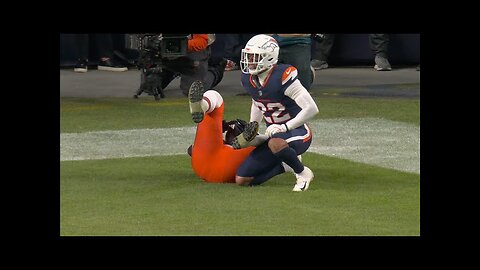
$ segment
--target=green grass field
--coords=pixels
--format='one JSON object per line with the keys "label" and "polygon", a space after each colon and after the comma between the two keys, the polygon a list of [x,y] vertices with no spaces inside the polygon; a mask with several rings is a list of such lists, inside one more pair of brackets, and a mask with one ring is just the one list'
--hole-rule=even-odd
{"label": "green grass field", "polygon": [[[206,183],[196,177],[190,166],[190,157],[186,154],[103,159],[92,159],[61,161],[60,172],[60,235],[67,236],[269,236],[391,236],[420,235],[420,174],[412,173],[325,155],[310,151],[303,155],[303,162],[315,172],[315,178],[308,191],[300,193],[291,192],[295,180],[292,174],[280,175],[257,187],[241,187],[234,184],[216,184]],[[186,127],[194,126],[189,114],[187,99],[169,98],[156,103],[153,99],[109,98],[95,99],[73,98],[61,98],[60,134],[100,131]],[[347,97],[315,96],[320,112],[314,120],[329,119],[351,119],[378,118],[419,127],[420,117],[420,103],[418,99],[355,98]],[[250,101],[248,97],[226,96],[225,101],[225,119],[249,118]],[[161,144],[163,138],[154,138]]]}

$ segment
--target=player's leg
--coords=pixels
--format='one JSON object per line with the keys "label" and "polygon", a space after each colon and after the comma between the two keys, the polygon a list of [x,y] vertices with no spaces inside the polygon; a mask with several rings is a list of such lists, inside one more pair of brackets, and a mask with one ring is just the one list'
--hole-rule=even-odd
{"label": "player's leg", "polygon": [[284,133],[275,134],[268,142],[257,147],[241,165],[237,171],[236,183],[240,185],[248,185],[252,186],[262,184],[276,175],[280,174],[287,171],[292,171],[295,175],[297,179],[297,184],[293,191],[303,191],[308,189],[309,185],[313,178],[313,174],[310,169],[302,164],[300,154],[304,153],[310,145],[311,141],[311,131],[305,127],[301,127],[294,130]]}
{"label": "player's leg", "polygon": [[253,150],[244,162],[239,166],[235,180],[238,185],[246,186],[248,185],[253,186],[262,184],[276,175],[286,172],[281,164],[281,160],[278,159],[270,150],[267,143],[264,143]]}
{"label": "player's leg", "polygon": [[189,101],[190,111],[192,115],[192,119],[195,123],[199,123],[204,119],[204,114],[212,112],[215,108],[219,108],[223,103],[223,99],[221,95],[215,90],[211,90],[205,91],[202,81],[197,80],[192,83],[189,90]]}
{"label": "player's leg", "polygon": [[304,166],[301,160],[298,156],[305,152],[311,144],[311,137],[312,139],[311,130],[305,125],[288,132],[275,134],[269,141],[268,145],[273,154],[277,156],[281,160],[292,169],[297,179],[296,185],[294,186],[293,191],[304,191],[308,189],[310,183],[314,177],[313,172],[308,167]]}
{"label": "player's leg", "polygon": [[[223,97],[216,91],[212,89],[211,90],[207,90],[204,94],[201,103],[201,109],[204,114],[209,114],[213,112],[216,109],[221,107],[224,101],[223,102]],[[223,119],[223,115],[222,113],[222,117]]]}
{"label": "player's leg", "polygon": [[300,128],[286,133],[276,134],[268,143],[268,148],[274,156],[280,160],[280,164],[276,167],[270,168],[263,173],[256,175],[251,181],[250,185],[258,185],[268,180],[268,177],[272,177],[277,174],[285,172],[290,172],[294,173],[297,179],[296,185],[294,186],[293,191],[304,191],[308,189],[310,183],[313,179],[314,176],[312,171],[301,163],[301,154],[306,151],[310,145],[311,141],[311,133],[309,129],[304,127]]}
{"label": "player's leg", "polygon": [[203,99],[199,102],[200,108],[200,112],[203,114],[202,121],[198,124],[195,137],[194,148],[199,147],[207,151],[213,151],[222,147],[223,145],[223,125],[222,125],[224,110],[224,102],[222,97],[216,90],[208,90],[203,95]]}
{"label": "player's leg", "polygon": [[277,175],[284,173],[285,171],[282,165],[281,165],[277,163],[276,164],[266,170],[262,173],[254,177],[253,179],[249,184],[249,186],[256,186],[261,184],[267,181]]}
{"label": "player's leg", "polygon": [[[287,172],[294,173],[294,170],[284,162],[282,162],[282,165],[286,173]],[[302,156],[300,155],[298,155],[298,159],[302,162]]]}
{"label": "player's leg", "polygon": [[300,159],[298,157],[297,153],[294,148],[290,147],[286,140],[279,138],[273,138],[269,140],[268,145],[274,155],[278,157],[281,161],[290,167],[293,171],[297,179],[297,182],[292,191],[303,191],[308,189],[310,183],[313,179],[314,176],[312,171],[308,167],[304,166]]}
{"label": "player's leg", "polygon": [[223,99],[219,93],[214,90],[208,90],[203,94],[202,99],[198,102],[199,110],[202,114],[202,121],[198,123],[194,141],[190,151],[191,153],[192,161],[191,159],[192,168],[197,175],[198,176],[208,182],[217,182],[222,180],[221,172],[217,173],[215,171],[217,170],[215,164],[219,156],[219,152],[224,147],[222,131],[222,124],[224,108],[224,104]]}
{"label": "player's leg", "polygon": [[[204,114],[211,114],[213,119],[209,119],[208,123],[203,123],[203,125],[199,125],[197,130],[196,141],[208,139],[213,139],[217,140],[217,137],[221,138],[221,130],[219,135],[217,129],[219,120],[221,124],[223,118],[223,98],[217,91],[213,90],[203,91],[203,83],[200,81],[195,81],[192,85],[189,92],[189,96],[194,97],[199,100],[193,107],[198,106],[198,109],[196,109],[201,115],[201,123],[203,120]],[[192,154],[192,145],[188,148],[187,153],[191,156]],[[192,112],[192,118],[194,121],[199,119]],[[219,108],[222,107],[222,109],[218,110],[213,114],[210,113]],[[201,98],[197,98],[198,93],[202,93]],[[192,103],[190,100],[190,110],[192,111]]]}

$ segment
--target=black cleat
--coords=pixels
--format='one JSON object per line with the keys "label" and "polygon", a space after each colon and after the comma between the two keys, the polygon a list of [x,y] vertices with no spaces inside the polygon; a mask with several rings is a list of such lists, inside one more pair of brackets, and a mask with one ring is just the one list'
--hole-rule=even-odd
{"label": "black cleat", "polygon": [[204,117],[204,113],[201,107],[201,102],[203,98],[204,91],[204,87],[202,82],[197,80],[198,81],[194,81],[190,87],[188,96],[189,100],[189,104],[190,110],[192,116],[192,120],[196,123],[200,123],[202,121]]}
{"label": "black cleat", "polygon": [[232,144],[233,148],[236,149],[240,149],[249,146],[249,142],[253,140],[256,136],[258,133],[259,127],[259,123],[255,121],[248,123],[245,126],[244,131],[233,139]]}

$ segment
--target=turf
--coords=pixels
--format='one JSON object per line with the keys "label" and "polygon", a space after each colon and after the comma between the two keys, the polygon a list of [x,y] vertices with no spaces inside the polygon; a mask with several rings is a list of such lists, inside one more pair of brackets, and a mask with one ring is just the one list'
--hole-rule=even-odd
{"label": "turf", "polygon": [[[275,235],[295,236],[302,235],[315,236],[420,235],[420,174],[408,173],[306,152],[303,157],[305,162],[315,173],[316,178],[307,192],[295,193],[291,191],[295,180],[293,175],[287,174],[275,177],[261,186],[252,188],[240,187],[233,184],[212,184],[203,182],[192,172],[189,155],[181,155],[118,159],[71,161],[61,161],[60,166],[60,235],[100,235],[183,236],[212,235],[216,236]],[[136,100],[129,98],[108,98],[96,99],[74,98],[60,98],[60,133],[108,130],[192,126],[186,99]],[[320,112],[315,119],[374,117],[419,125],[420,117],[420,101],[415,99],[364,98],[315,96]],[[250,99],[246,97],[227,97],[225,99],[225,119],[249,118]]]}
{"label": "turf", "polygon": [[[136,128],[149,128],[185,126],[192,126],[193,123],[189,112],[188,102],[184,99],[168,99],[157,102],[152,99],[144,100],[137,100],[130,98],[101,98],[97,99],[77,98],[61,98],[60,124],[60,132],[80,132],[102,130],[112,130]],[[344,98],[323,96],[315,98],[320,111],[314,119],[321,119],[351,117],[376,117],[419,125],[420,117],[419,118],[420,104],[419,100],[391,98]],[[225,101],[225,119],[229,120],[239,118],[248,120],[251,103],[251,99],[244,96],[226,96]]]}
{"label": "turf", "polygon": [[346,236],[357,235],[420,235],[419,186],[419,175],[398,172],[343,160],[307,153],[303,159],[317,175],[308,192],[296,193],[291,191],[295,180],[292,174],[280,175],[257,187],[241,187],[234,184],[211,184],[199,180],[191,170],[188,156],[177,156],[65,162],[61,163],[61,235],[93,235],[122,236],[126,235],[231,236],[269,235],[292,236],[307,235],[311,236],[334,235]]}

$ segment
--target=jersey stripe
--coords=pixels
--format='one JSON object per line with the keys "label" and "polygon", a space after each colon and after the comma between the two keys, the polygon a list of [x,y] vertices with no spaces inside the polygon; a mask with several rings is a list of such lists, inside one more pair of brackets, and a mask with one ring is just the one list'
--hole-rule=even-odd
{"label": "jersey stripe", "polygon": [[286,139],[286,142],[289,143],[293,141],[299,140],[303,140],[304,143],[312,138],[312,134],[310,129],[307,124],[304,124],[304,126],[307,131],[308,132],[304,135],[300,136],[289,137],[291,138]]}

